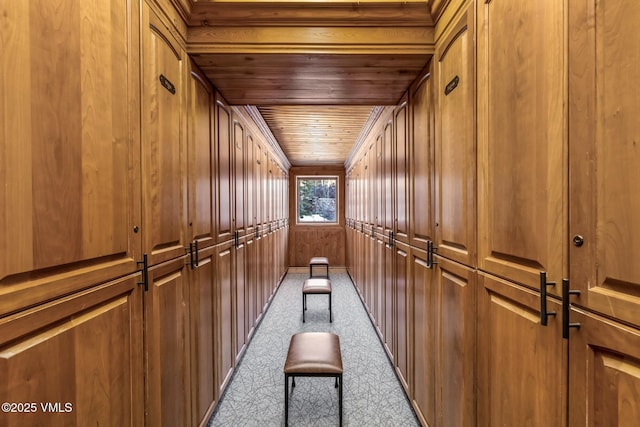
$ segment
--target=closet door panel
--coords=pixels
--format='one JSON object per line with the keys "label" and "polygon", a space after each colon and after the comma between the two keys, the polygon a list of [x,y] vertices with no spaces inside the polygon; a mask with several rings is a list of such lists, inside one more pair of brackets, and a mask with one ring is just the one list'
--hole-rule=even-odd
{"label": "closet door panel", "polygon": [[144,424],[144,384],[142,344],[142,299],[141,274],[134,274],[121,278],[2,319],[0,325],[0,401],[28,405],[31,413],[3,411],[0,415],[1,425],[9,427],[45,425],[49,426],[78,425],[139,426]]}
{"label": "closet door panel", "polygon": [[570,8],[570,46],[572,54],[570,65],[570,163],[570,196],[571,210],[570,281],[572,289],[580,289],[581,295],[572,298],[573,303],[640,327],[640,228],[636,217],[640,207],[640,122],[636,119],[640,106],[640,90],[636,83],[640,77],[637,65],[640,61],[640,36],[635,25],[640,19],[640,4],[636,2],[600,2],[584,0]]}
{"label": "closet door panel", "polygon": [[233,162],[234,148],[231,131],[231,112],[230,108],[220,96],[216,94],[215,115],[215,122],[216,130],[215,137],[216,159],[215,178],[217,207],[216,208],[217,222],[217,242],[220,243],[227,241],[233,238],[234,197],[233,176]]}
{"label": "closet door panel", "polygon": [[216,386],[216,360],[213,356],[217,344],[216,328],[218,324],[216,317],[217,313],[214,282],[214,248],[209,247],[199,251],[197,264],[189,272],[189,291],[191,343],[191,381],[192,411],[194,424],[198,425],[206,421],[211,414],[218,397],[218,390]]}
{"label": "closet door panel", "polygon": [[183,102],[186,97],[184,89],[184,52],[166,27],[149,7],[145,3],[143,9],[143,36],[142,141],[142,201],[144,224],[142,228],[144,240],[144,250],[149,256],[149,264],[153,265],[183,255],[185,246],[186,198],[186,173]]}
{"label": "closet door panel", "polygon": [[436,405],[440,410],[437,424],[449,426],[476,426],[476,329],[476,298],[477,272],[461,264],[436,256],[434,260],[438,263],[436,269],[439,303],[438,311],[440,315],[439,324],[437,371],[438,396]]}
{"label": "closet door panel", "polygon": [[151,267],[148,272],[148,290],[144,292],[146,383],[146,412],[148,424],[156,426],[187,426],[191,424],[190,361],[189,294],[189,276],[187,270],[186,255]]}
{"label": "closet door panel", "polygon": [[[566,200],[566,133],[564,35],[564,2],[519,2],[495,0],[479,6],[478,89],[478,146],[479,151],[478,234],[479,269],[538,289],[540,271],[545,271],[549,281],[559,282],[564,276],[563,266],[566,261],[566,220],[568,212]],[[549,293],[560,294],[560,286],[549,288]]]}
{"label": "closet door panel", "polygon": [[436,54],[436,90],[438,94],[439,124],[439,136],[436,142],[436,175],[438,179],[436,186],[437,205],[436,216],[438,253],[446,257],[467,265],[475,265],[475,224],[476,214],[475,210],[476,162],[474,127],[474,78],[473,13],[467,11],[452,27],[447,38],[438,46]]}
{"label": "closet door panel", "polygon": [[136,1],[109,0],[93,4],[68,0],[56,0],[36,4],[29,2],[3,2],[3,23],[0,29],[2,44],[0,83],[0,267],[0,316],[134,272],[140,259],[140,235],[134,233],[134,226],[140,227],[140,194],[138,178],[139,134],[139,78],[135,70],[138,59],[138,26],[129,19],[139,6]]}
{"label": "closet door panel", "polygon": [[214,218],[213,211],[215,190],[213,177],[214,155],[213,136],[213,90],[201,72],[191,63],[191,70],[189,82],[188,117],[187,127],[188,133],[188,198],[189,208],[188,213],[189,241],[197,240],[199,249],[215,244]]}
{"label": "closet door panel", "polygon": [[423,424],[435,427],[437,418],[436,407],[436,391],[438,387],[436,380],[436,360],[438,352],[437,341],[439,324],[438,319],[437,287],[434,281],[434,269],[429,267],[427,253],[421,250],[411,248],[410,282],[414,293],[413,338],[414,342],[413,353],[414,368],[412,380],[413,388],[412,400],[417,415]]}
{"label": "closet door panel", "polygon": [[434,194],[434,150],[435,144],[434,121],[435,117],[433,95],[433,77],[428,73],[417,85],[411,98],[411,110],[412,124],[411,129],[412,137],[410,145],[410,153],[409,157],[411,166],[409,178],[410,186],[410,242],[412,246],[427,250],[428,241],[435,241],[434,231],[435,227]]}
{"label": "closet door panel", "polygon": [[621,427],[635,425],[640,417],[640,329],[632,328],[581,309],[576,308],[571,310],[571,322],[580,323],[580,329],[571,329],[569,342],[570,352],[570,374],[569,378],[570,388],[569,423],[570,427],[585,426],[617,426]]}
{"label": "closet door panel", "polygon": [[478,290],[478,426],[511,425],[566,425],[567,387],[566,381],[567,359],[566,341],[562,339],[561,304],[550,297],[547,302],[547,311],[557,313],[547,318],[548,325],[542,326],[540,318],[540,294],[520,285],[486,274],[481,274]]}

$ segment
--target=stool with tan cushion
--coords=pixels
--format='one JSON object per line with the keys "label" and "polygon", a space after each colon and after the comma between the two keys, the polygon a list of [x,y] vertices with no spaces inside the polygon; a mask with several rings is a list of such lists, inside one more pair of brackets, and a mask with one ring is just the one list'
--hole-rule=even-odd
{"label": "stool with tan cushion", "polygon": [[326,275],[324,276],[315,276],[317,277],[324,277],[328,279],[329,277],[329,262],[327,257],[312,257],[309,263],[309,267],[310,275],[311,279],[314,275],[313,276],[314,267],[318,266],[319,267],[324,267],[326,270]]}
{"label": "stool with tan cushion", "polygon": [[303,324],[305,321],[305,312],[307,308],[306,300],[307,294],[328,294],[329,298],[329,302],[330,322],[332,322],[332,289],[330,280],[322,278],[312,278],[305,280],[302,290],[303,320]]}
{"label": "stool with tan cushion", "polygon": [[285,426],[288,426],[289,382],[289,378],[292,378],[292,388],[295,387],[295,377],[335,377],[335,386],[338,390],[339,410],[339,422],[342,427],[342,397],[343,393],[342,380],[343,370],[339,338],[336,334],[328,332],[304,332],[295,334],[291,338],[284,369],[285,377]]}

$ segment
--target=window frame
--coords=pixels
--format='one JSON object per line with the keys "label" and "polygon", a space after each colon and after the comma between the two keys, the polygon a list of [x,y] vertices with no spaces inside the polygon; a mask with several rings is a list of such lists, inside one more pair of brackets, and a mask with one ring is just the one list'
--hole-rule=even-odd
{"label": "window frame", "polygon": [[[334,226],[339,224],[339,208],[340,186],[340,175],[300,175],[296,177],[296,185],[295,189],[296,205],[295,210],[296,224],[301,225],[319,226],[326,225]],[[300,180],[335,180],[336,187],[335,202],[335,221],[300,221],[300,196],[299,192],[300,188]]]}

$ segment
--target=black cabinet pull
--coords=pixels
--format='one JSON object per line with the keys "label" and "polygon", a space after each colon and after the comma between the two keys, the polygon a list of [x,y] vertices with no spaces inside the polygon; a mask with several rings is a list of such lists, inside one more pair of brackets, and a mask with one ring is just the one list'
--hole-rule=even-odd
{"label": "black cabinet pull", "polygon": [[193,270],[195,267],[194,254],[194,244],[195,243],[191,242],[189,244],[189,252],[190,264],[190,268]]}
{"label": "black cabinet pull", "polygon": [[195,261],[195,266],[198,267],[199,265],[199,255],[198,240],[195,240],[194,243]]}
{"label": "black cabinet pull", "polygon": [[555,311],[547,311],[547,286],[555,286],[557,282],[547,282],[546,272],[542,271],[540,273],[540,318],[542,326],[547,326],[548,322],[548,317],[557,315]]}
{"label": "black cabinet pull", "polygon": [[144,292],[148,291],[148,255],[145,253],[143,256],[143,261],[136,262],[138,266],[142,265],[141,273],[142,271],[142,282],[138,282],[138,285],[144,285]]}
{"label": "black cabinet pull", "polygon": [[569,280],[563,278],[562,283],[562,291],[563,297],[562,301],[563,323],[562,334],[564,339],[569,339],[569,332],[570,328],[580,328],[580,323],[571,323],[569,318],[570,314],[570,300],[569,302],[570,295],[580,295],[580,291],[576,290],[569,290]]}

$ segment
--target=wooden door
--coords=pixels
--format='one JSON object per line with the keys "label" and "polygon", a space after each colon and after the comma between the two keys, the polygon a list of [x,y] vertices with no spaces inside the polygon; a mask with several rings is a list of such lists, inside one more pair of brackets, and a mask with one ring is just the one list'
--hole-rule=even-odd
{"label": "wooden door", "polygon": [[157,16],[145,3],[143,8],[142,31],[143,52],[142,113],[142,193],[144,251],[148,254],[150,266],[155,264],[184,255],[184,249],[187,244],[185,234],[186,210],[186,195],[185,124],[182,99],[186,99],[184,79],[184,62],[185,54],[181,47]]}
{"label": "wooden door", "polygon": [[395,248],[393,242],[385,239],[384,264],[384,271],[385,275],[383,284],[384,290],[384,300],[383,333],[384,344],[392,360],[394,356],[395,342],[395,338],[394,334],[395,330],[395,300],[396,296],[395,283],[395,270],[394,266],[395,254]]}
{"label": "wooden door", "polygon": [[229,107],[219,94],[216,93],[215,116],[215,126],[216,130],[215,139],[216,154],[215,158],[216,162],[215,175],[216,196],[217,206],[216,210],[217,218],[217,243],[225,242],[233,238],[234,193],[233,180],[233,162],[234,146],[231,131],[231,111]]}
{"label": "wooden door", "polygon": [[580,328],[570,331],[569,346],[570,350],[569,403],[569,427],[585,426],[616,426],[621,427],[637,425],[640,415],[640,329],[630,327],[580,308],[571,309],[571,323],[580,323]]}
{"label": "wooden door", "polygon": [[602,2],[586,0],[569,4],[569,179],[570,227],[569,235],[570,287],[581,294],[570,296],[572,304],[569,322],[580,324],[579,329],[570,329],[569,426],[623,426],[637,424],[640,415],[640,268],[637,261],[640,254],[640,232],[636,215],[640,208],[640,153],[638,149],[640,94],[636,82],[640,75],[637,65],[640,61],[640,38],[636,29],[640,14],[640,5],[636,2]]}
{"label": "wooden door", "polygon": [[187,268],[187,255],[151,267],[148,271],[148,290],[144,292],[144,306],[146,397],[146,424],[156,426],[191,426],[190,373],[189,282]]}
{"label": "wooden door", "polygon": [[407,391],[409,384],[409,380],[412,376],[411,365],[411,358],[413,349],[412,330],[413,325],[411,321],[413,305],[413,293],[409,279],[410,269],[410,258],[409,254],[410,250],[409,246],[401,242],[396,242],[395,247],[395,292],[396,296],[395,305],[395,319],[396,331],[395,356],[396,370],[403,385]]}
{"label": "wooden door", "polygon": [[393,168],[394,162],[393,155],[394,151],[393,142],[393,119],[389,117],[389,120],[385,123],[383,132],[384,138],[383,170],[384,182],[383,188],[384,200],[384,233],[387,234],[394,231],[394,217],[395,207],[394,202],[395,192],[394,173]]}
{"label": "wooden door", "polygon": [[256,211],[256,176],[255,171],[256,167],[256,143],[253,134],[248,132],[246,136],[246,152],[244,168],[246,172],[245,212],[246,222],[246,234],[249,235],[255,232],[254,228],[257,224]]}
{"label": "wooden door", "polygon": [[232,223],[233,231],[238,233],[238,237],[244,236],[245,232],[245,164],[245,125],[238,119],[237,114],[233,113],[233,153],[232,157],[233,169],[232,177],[234,192],[234,204]]}
{"label": "wooden door", "polygon": [[234,308],[235,317],[234,321],[235,325],[235,340],[236,346],[234,354],[239,357],[244,349],[248,332],[246,315],[247,311],[246,290],[246,250],[244,238],[238,238],[233,249],[235,251],[234,260],[234,275],[235,285],[233,289],[234,295],[233,295],[235,310]]}
{"label": "wooden door", "polygon": [[194,63],[190,62],[191,71],[188,83],[187,129],[188,187],[188,223],[189,231],[187,237],[189,241],[197,241],[199,249],[215,244],[213,205],[213,197],[215,193],[213,174],[214,159],[213,155],[215,151],[212,131],[214,127],[214,118],[213,107],[214,103],[213,90],[207,80]]}
{"label": "wooden door", "polygon": [[527,425],[536,426],[549,425],[566,426],[567,388],[567,352],[566,341],[562,339],[561,306],[556,300],[548,299],[547,310],[557,315],[548,317],[547,326],[542,325],[540,315],[540,294],[518,284],[483,273],[479,275],[478,300],[478,426],[513,425]]}
{"label": "wooden door", "polygon": [[413,358],[412,393],[410,393],[416,413],[422,424],[435,427],[437,418],[436,405],[436,392],[438,388],[436,372],[436,365],[438,350],[438,336],[439,321],[437,288],[434,278],[433,268],[430,266],[427,252],[416,248],[411,248],[409,259],[410,265],[409,279],[414,295],[413,302],[414,306],[413,317]]}
{"label": "wooden door", "polygon": [[439,394],[435,406],[440,409],[437,425],[448,426],[476,426],[476,373],[475,369],[476,353],[476,297],[477,275],[474,269],[438,256],[434,256],[437,267],[435,271],[437,284],[436,294],[439,295],[439,306],[437,310],[440,315],[438,337],[437,381]]}
{"label": "wooden door", "polygon": [[217,335],[214,357],[217,362],[217,367],[216,384],[220,392],[222,392],[230,379],[235,361],[234,330],[234,310],[233,305],[235,302],[233,298],[234,294],[233,290],[235,285],[234,280],[234,260],[235,252],[232,241],[216,247],[214,270],[215,276],[215,291],[217,319],[215,334]]}
{"label": "wooden door", "polygon": [[217,387],[215,349],[217,345],[216,341],[217,313],[215,289],[214,283],[215,277],[214,269],[215,259],[213,246],[199,250],[188,270],[189,296],[189,317],[191,340],[191,355],[190,359],[191,371],[191,408],[193,425],[201,425],[209,419],[219,396],[219,391]]}
{"label": "wooden door", "polygon": [[475,207],[476,165],[474,130],[474,78],[473,13],[469,9],[457,22],[453,23],[446,36],[436,48],[435,79],[439,116],[437,123],[439,132],[436,132],[436,206],[437,248],[439,254],[467,265],[475,265]]}
{"label": "wooden door", "polygon": [[136,68],[139,52],[138,25],[127,18],[139,8],[138,1],[126,2],[111,0],[92,4],[66,0],[58,0],[35,5],[29,2],[3,2],[3,23],[0,29],[2,42],[0,92],[0,240],[0,316],[51,300],[136,271],[140,253],[140,225],[139,150],[139,78]]}
{"label": "wooden door", "polygon": [[[519,2],[495,0],[480,6],[478,10],[478,150],[479,154],[478,233],[479,268],[533,288],[539,288],[540,271],[546,272],[548,280],[559,283],[566,273],[567,222],[566,185],[567,164],[566,159],[565,61],[564,2]],[[548,288],[550,293],[560,295],[560,285]]]}
{"label": "wooden door", "polygon": [[426,250],[429,242],[435,240],[434,232],[435,228],[434,195],[434,153],[435,141],[434,126],[435,108],[433,100],[433,79],[430,73],[423,76],[412,90],[410,102],[411,127],[412,135],[410,142],[410,153],[408,157],[410,162],[409,184],[410,188],[410,213],[411,217],[409,234],[411,246]]}
{"label": "wooden door", "polygon": [[376,138],[375,146],[376,154],[376,174],[374,178],[374,182],[376,194],[375,200],[376,202],[376,211],[375,216],[376,220],[375,224],[377,233],[383,233],[385,225],[385,177],[384,173],[385,161],[384,133],[380,132]]}
{"label": "wooden door", "polygon": [[571,302],[640,327],[640,233],[636,214],[640,209],[640,158],[639,144],[640,122],[635,118],[640,108],[640,92],[634,82],[640,77],[640,72],[636,66],[640,60],[640,36],[634,27],[640,17],[640,4],[635,2],[607,3],[584,1],[570,8],[571,61],[570,66],[570,204],[571,208],[570,285],[582,293]]}
{"label": "wooden door", "polygon": [[409,124],[407,95],[406,94],[394,111],[394,180],[395,198],[394,221],[395,224],[394,231],[396,239],[405,243],[409,242],[409,205],[410,201],[409,196],[409,146],[410,140],[408,129]]}
{"label": "wooden door", "polygon": [[245,243],[246,259],[246,274],[245,278],[246,282],[246,297],[247,303],[246,307],[247,331],[248,338],[251,336],[256,325],[256,319],[258,318],[259,308],[257,271],[258,269],[258,260],[257,241],[254,234],[249,234]]}
{"label": "wooden door", "polygon": [[[142,288],[138,285],[142,275],[135,273],[88,289],[0,320],[0,401],[22,405],[15,413],[4,410],[0,417],[0,423],[6,427],[39,426],[95,425],[118,426],[144,426],[144,384],[142,344]],[[31,413],[24,413],[27,408]]]}

